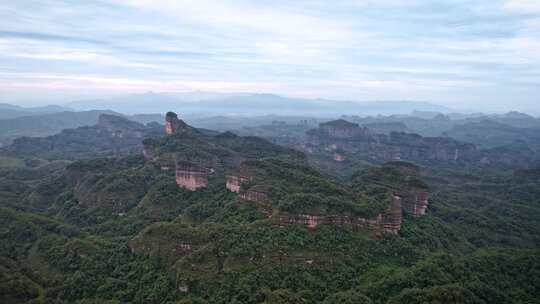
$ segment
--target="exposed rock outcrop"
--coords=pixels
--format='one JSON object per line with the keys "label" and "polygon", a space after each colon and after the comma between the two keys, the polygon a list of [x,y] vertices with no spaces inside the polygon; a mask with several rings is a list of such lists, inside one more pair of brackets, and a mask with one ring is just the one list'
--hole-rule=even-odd
{"label": "exposed rock outcrop", "polygon": [[152,146],[148,145],[143,145],[143,154],[144,160],[148,162],[152,162],[156,160],[157,158],[155,154],[155,152]]}
{"label": "exposed rock outcrop", "polygon": [[241,189],[241,185],[246,182],[250,181],[253,179],[253,175],[243,166],[242,167],[241,165],[239,169],[234,171],[227,175],[226,176],[226,188],[232,192],[239,193]]}
{"label": "exposed rock outcrop", "polygon": [[394,195],[391,205],[387,212],[379,214],[374,218],[369,219],[365,218],[347,215],[326,215],[300,214],[280,213],[278,220],[280,225],[302,225],[310,229],[314,229],[324,225],[336,227],[345,227],[353,229],[364,230],[370,231],[373,237],[379,237],[383,232],[385,233],[398,234],[401,228],[402,218],[402,202],[401,197]]}
{"label": "exposed rock outcrop", "polygon": [[402,198],[399,196],[394,194],[390,208],[387,213],[383,214],[383,230],[386,232],[396,234],[400,231],[401,227],[402,219],[402,204],[403,206]]}
{"label": "exposed rock outcrop", "polygon": [[268,201],[268,196],[269,188],[268,186],[260,185],[256,185],[252,187],[251,187],[247,190],[243,192],[240,192],[239,197],[245,200],[252,201],[260,203],[263,203]]}
{"label": "exposed rock outcrop", "polygon": [[165,131],[167,135],[171,135],[178,132],[178,131],[187,127],[187,125],[182,120],[178,119],[178,117],[176,113],[172,112],[168,112],[167,114],[166,112],[165,123]]}
{"label": "exposed rock outcrop", "polygon": [[176,183],[181,187],[191,191],[195,191],[201,188],[207,187],[208,183],[208,177],[212,171],[210,169],[202,168],[198,166],[182,162],[176,165]]}
{"label": "exposed rock outcrop", "polygon": [[338,162],[342,162],[346,160],[345,156],[343,154],[335,152],[333,155],[333,159]]}
{"label": "exposed rock outcrop", "polygon": [[226,178],[226,188],[232,192],[238,193],[240,192],[241,184],[244,182],[248,181],[249,179],[245,177],[237,175],[227,175]]}
{"label": "exposed rock outcrop", "polygon": [[365,127],[361,127],[357,124],[351,123],[342,119],[322,124],[316,129],[308,131],[308,139],[303,148],[311,153],[317,152],[326,153],[330,152],[334,159],[336,150],[340,150],[373,161],[411,160],[425,162],[433,161],[444,162],[454,162],[464,160],[474,160],[478,155],[477,147],[473,144],[463,143],[447,137],[423,137],[416,134],[401,132],[392,132],[388,135],[384,134],[373,134]]}
{"label": "exposed rock outcrop", "polygon": [[402,204],[404,212],[411,215],[415,217],[425,215],[427,208],[429,204],[428,197],[429,199],[429,192],[423,189],[418,189],[412,188],[414,189],[408,189],[399,191],[399,194],[402,198]]}

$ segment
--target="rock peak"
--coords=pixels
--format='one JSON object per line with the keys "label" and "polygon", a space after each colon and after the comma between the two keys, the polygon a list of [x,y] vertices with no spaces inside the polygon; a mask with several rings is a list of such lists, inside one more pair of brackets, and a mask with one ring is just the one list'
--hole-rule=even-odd
{"label": "rock peak", "polygon": [[184,130],[187,126],[187,124],[183,121],[179,119],[177,114],[173,112],[167,112],[165,118],[165,130],[166,134],[171,135],[178,132],[180,130]]}

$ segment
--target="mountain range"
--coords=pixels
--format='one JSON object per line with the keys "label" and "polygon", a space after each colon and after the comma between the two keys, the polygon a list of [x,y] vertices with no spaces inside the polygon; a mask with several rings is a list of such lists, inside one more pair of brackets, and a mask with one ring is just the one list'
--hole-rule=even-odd
{"label": "mountain range", "polygon": [[60,112],[65,111],[69,111],[73,109],[67,107],[56,105],[49,105],[38,107],[23,107],[6,103],[0,103],[0,119],[8,119],[26,116],[40,115],[50,113]]}
{"label": "mountain range", "polygon": [[99,100],[84,100],[68,103],[69,107],[80,110],[101,109],[106,109],[128,114],[143,113],[153,113],[164,112],[172,109],[183,114],[198,115],[264,115],[268,114],[283,115],[304,115],[321,117],[338,116],[344,113],[352,113],[360,115],[373,115],[408,114],[415,110],[430,111],[448,113],[453,111],[446,107],[419,101],[382,101],[360,102],[316,99],[293,98],[271,94],[243,93],[222,93],[200,92],[178,93],[159,93],[149,92],[142,94],[120,96]]}

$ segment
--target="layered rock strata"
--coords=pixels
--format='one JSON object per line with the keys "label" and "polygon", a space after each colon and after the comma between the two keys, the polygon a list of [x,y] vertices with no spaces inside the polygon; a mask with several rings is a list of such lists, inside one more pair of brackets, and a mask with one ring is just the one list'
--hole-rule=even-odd
{"label": "layered rock strata", "polygon": [[166,115],[165,120],[165,131],[167,135],[171,135],[178,132],[179,130],[184,129],[187,125],[183,121],[179,119],[176,113],[172,112],[168,112]]}
{"label": "layered rock strata", "polygon": [[324,215],[302,214],[297,214],[281,213],[279,216],[279,225],[302,225],[308,228],[313,229],[324,225],[338,227],[345,227],[362,230],[367,230],[371,232],[374,237],[380,236],[382,232],[396,234],[398,233],[401,227],[402,220],[401,197],[395,195],[388,211],[380,214],[375,217],[370,219],[346,215]]}
{"label": "layered rock strata", "polygon": [[195,191],[199,189],[204,188],[208,186],[208,177],[211,172],[209,169],[199,167],[194,165],[184,164],[177,164],[176,169],[176,183],[181,187],[191,191]]}

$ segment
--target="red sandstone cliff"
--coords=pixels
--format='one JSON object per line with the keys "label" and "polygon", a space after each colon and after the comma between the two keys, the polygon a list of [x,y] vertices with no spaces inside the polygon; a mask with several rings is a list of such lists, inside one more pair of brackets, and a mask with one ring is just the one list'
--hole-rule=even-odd
{"label": "red sandstone cliff", "polygon": [[415,188],[412,188],[399,191],[399,195],[401,195],[402,199],[402,203],[404,212],[408,214],[415,216],[421,216],[426,214],[426,211],[429,204],[428,197],[429,199],[429,193],[424,189]]}
{"label": "red sandstone cliff", "polygon": [[178,131],[186,128],[187,127],[186,123],[179,119],[178,118],[177,114],[173,112],[169,112],[166,114],[165,121],[165,131],[167,135],[171,135],[178,132]]}
{"label": "red sandstone cliff", "polygon": [[388,233],[396,234],[401,230],[402,216],[402,202],[401,197],[394,195],[391,205],[388,211],[380,214],[375,217],[370,219],[346,215],[324,215],[279,213],[278,221],[280,225],[302,225],[310,229],[314,229],[320,226],[327,225],[337,227],[346,227],[354,229],[365,230],[370,231],[373,237],[379,237],[383,232]]}
{"label": "red sandstone cliff", "polygon": [[232,172],[230,174],[226,175],[226,188],[230,190],[231,192],[240,193],[241,187],[242,184],[246,182],[253,180],[253,176],[244,166],[240,165],[239,169]]}
{"label": "red sandstone cliff", "polygon": [[176,183],[181,187],[191,191],[195,191],[201,188],[207,187],[208,183],[208,177],[211,172],[211,170],[194,165],[185,163],[180,163],[176,165]]}

